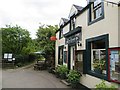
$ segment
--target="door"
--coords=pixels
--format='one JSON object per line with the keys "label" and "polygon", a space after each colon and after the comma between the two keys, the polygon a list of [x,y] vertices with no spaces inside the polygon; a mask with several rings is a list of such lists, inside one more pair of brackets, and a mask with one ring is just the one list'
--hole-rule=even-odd
{"label": "door", "polygon": [[74,69],[75,65],[75,46],[71,46],[70,49],[70,64],[71,62],[70,68],[71,70]]}

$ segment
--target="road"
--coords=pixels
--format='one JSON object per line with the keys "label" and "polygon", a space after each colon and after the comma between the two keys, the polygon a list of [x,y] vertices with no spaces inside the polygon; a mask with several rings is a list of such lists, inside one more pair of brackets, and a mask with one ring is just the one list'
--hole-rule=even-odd
{"label": "road", "polygon": [[48,71],[43,70],[45,71],[37,71],[33,70],[33,66],[32,68],[25,68],[17,69],[3,70],[2,73],[2,88],[69,88],[69,87],[65,85],[61,82],[60,83],[60,79],[56,78],[55,75],[52,74],[47,72]]}

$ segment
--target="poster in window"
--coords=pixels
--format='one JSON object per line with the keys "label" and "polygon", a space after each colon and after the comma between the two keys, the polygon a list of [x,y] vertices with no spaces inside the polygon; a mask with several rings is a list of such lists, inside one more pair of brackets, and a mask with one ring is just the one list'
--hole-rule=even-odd
{"label": "poster in window", "polygon": [[120,49],[118,48],[113,49],[115,48],[112,49],[109,51],[110,55],[110,74],[109,72],[110,76],[110,80],[112,80],[114,82],[120,83]]}

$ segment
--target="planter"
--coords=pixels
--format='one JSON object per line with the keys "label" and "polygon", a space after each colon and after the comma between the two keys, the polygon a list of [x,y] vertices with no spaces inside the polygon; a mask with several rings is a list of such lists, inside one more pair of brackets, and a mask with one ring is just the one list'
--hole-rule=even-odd
{"label": "planter", "polygon": [[51,73],[52,73],[52,69],[50,68],[48,68],[48,72]]}
{"label": "planter", "polygon": [[56,78],[59,78],[60,76],[58,72],[55,73]]}
{"label": "planter", "polygon": [[66,77],[67,79],[66,74],[60,74],[60,78],[62,79],[66,79]]}
{"label": "planter", "polygon": [[77,82],[71,82],[71,87],[74,88],[78,88],[79,83]]}

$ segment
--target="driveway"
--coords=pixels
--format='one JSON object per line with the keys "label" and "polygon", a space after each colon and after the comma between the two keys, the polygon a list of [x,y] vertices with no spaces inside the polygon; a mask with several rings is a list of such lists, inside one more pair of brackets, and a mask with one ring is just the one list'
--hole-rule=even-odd
{"label": "driveway", "polygon": [[37,71],[33,70],[33,67],[29,67],[31,68],[23,68],[17,69],[3,70],[2,73],[2,88],[69,88],[69,87],[65,85],[61,82],[60,83],[60,79],[56,78],[55,75],[52,74],[47,72],[48,71],[43,70],[45,71]]}

